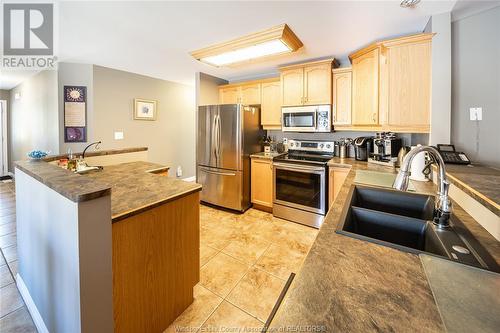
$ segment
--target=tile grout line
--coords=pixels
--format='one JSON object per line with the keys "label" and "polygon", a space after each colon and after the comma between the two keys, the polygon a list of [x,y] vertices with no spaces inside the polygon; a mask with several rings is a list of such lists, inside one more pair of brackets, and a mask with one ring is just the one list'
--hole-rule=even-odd
{"label": "tile grout line", "polygon": [[[20,297],[22,301],[22,305],[20,307],[16,308],[13,310],[0,317],[0,320],[6,317],[16,311],[24,307],[25,307],[25,305],[24,301],[21,296],[18,297]],[[2,288],[2,289],[7,287],[13,284],[15,284],[16,291],[17,289],[18,291],[17,287],[17,283],[16,285],[15,279],[14,282],[10,283]],[[31,318],[31,313],[30,316]]]}

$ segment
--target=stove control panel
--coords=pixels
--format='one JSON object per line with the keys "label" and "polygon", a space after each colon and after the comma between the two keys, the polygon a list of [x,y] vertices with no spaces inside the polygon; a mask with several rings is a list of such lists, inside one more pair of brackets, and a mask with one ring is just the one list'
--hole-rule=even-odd
{"label": "stove control panel", "polygon": [[311,152],[324,153],[329,153],[333,154],[334,150],[334,143],[329,141],[320,141],[298,140],[288,140],[288,146],[289,150],[307,151]]}

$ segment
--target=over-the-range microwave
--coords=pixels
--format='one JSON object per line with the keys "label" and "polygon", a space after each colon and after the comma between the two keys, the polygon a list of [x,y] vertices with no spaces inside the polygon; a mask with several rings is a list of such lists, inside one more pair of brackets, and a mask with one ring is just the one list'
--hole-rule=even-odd
{"label": "over-the-range microwave", "polygon": [[331,105],[315,105],[312,106],[282,107],[282,132],[332,132],[331,113]]}

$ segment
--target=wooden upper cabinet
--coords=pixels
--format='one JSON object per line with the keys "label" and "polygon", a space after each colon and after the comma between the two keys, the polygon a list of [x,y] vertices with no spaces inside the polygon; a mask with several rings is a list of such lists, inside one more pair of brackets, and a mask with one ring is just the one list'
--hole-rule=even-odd
{"label": "wooden upper cabinet", "polygon": [[281,127],[281,87],[280,80],[276,80],[271,82],[263,82],[261,85],[261,123],[264,128],[269,127]]}
{"label": "wooden upper cabinet", "polygon": [[351,113],[352,91],[352,68],[342,68],[340,69],[333,69],[333,80],[332,89],[333,105],[332,109],[333,113],[333,124],[342,125],[351,125]]}
{"label": "wooden upper cabinet", "polygon": [[431,94],[431,39],[424,42],[406,44],[390,47],[387,52],[387,69],[389,79],[387,83],[388,99],[388,104],[387,125],[393,127],[410,127],[415,129],[415,131],[424,131],[429,128],[430,124]]}
{"label": "wooden upper cabinet", "polygon": [[352,125],[378,125],[379,97],[379,47],[372,50],[352,59],[352,85],[353,89],[352,112]]}
{"label": "wooden upper cabinet", "polygon": [[281,86],[282,106],[297,106],[303,104],[304,80],[304,69],[301,67],[297,68],[289,69],[281,72]]}
{"label": "wooden upper cabinet", "polygon": [[337,62],[333,59],[319,61],[297,65],[283,67],[280,69],[281,73],[281,80],[282,106],[295,106],[308,105],[331,104],[332,100],[331,94],[332,78],[332,65],[337,65]]}
{"label": "wooden upper cabinet", "polygon": [[253,83],[249,84],[240,84],[242,85],[233,84],[219,87],[219,104],[245,104],[250,105],[257,104],[261,104],[261,87],[260,83]]}
{"label": "wooden upper cabinet", "polygon": [[261,104],[261,83],[258,83],[254,84],[242,85],[240,90],[241,94],[240,103],[246,105]]}
{"label": "wooden upper cabinet", "polygon": [[332,102],[331,88],[332,84],[332,64],[332,62],[309,66],[304,67],[304,105],[310,105],[331,104]]}
{"label": "wooden upper cabinet", "polygon": [[231,86],[229,87],[225,87],[219,88],[219,104],[235,104],[239,103],[240,97],[240,87],[238,86]]}

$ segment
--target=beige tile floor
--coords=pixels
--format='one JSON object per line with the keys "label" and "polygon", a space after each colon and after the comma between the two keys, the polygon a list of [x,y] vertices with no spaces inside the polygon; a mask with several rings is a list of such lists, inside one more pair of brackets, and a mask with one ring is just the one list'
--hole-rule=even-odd
{"label": "beige tile floor", "polygon": [[15,277],[17,273],[17,253],[15,216],[16,212],[14,183],[4,183],[0,181],[0,332],[24,332],[22,333],[37,332],[29,313],[17,289],[15,282]]}
{"label": "beige tile floor", "polygon": [[273,217],[271,214],[252,209],[242,214],[236,214],[201,205],[200,210],[200,283],[194,288],[195,301],[165,332],[207,332],[253,330],[257,331],[262,328],[279,296],[284,284],[292,272],[298,272],[317,234],[318,230]]}
{"label": "beige tile floor", "polygon": [[[168,332],[225,331],[236,329],[259,330],[265,323],[290,273],[298,271],[317,234],[317,230],[273,217],[271,214],[252,209],[241,215],[201,205],[200,213],[200,282],[194,289],[195,300],[189,308],[184,311],[166,331]],[[36,328],[16,287],[15,278],[17,271],[17,258],[14,183],[0,183],[0,332],[36,332]]]}

